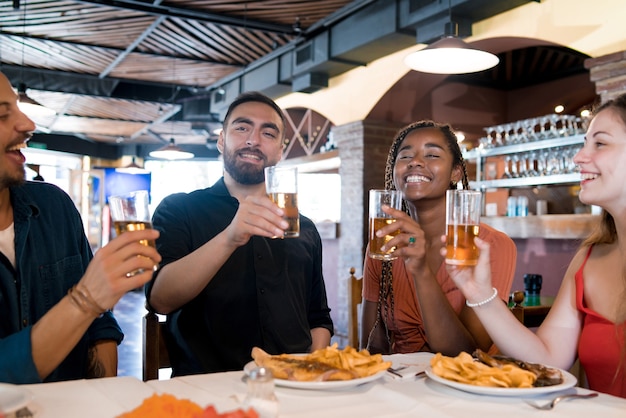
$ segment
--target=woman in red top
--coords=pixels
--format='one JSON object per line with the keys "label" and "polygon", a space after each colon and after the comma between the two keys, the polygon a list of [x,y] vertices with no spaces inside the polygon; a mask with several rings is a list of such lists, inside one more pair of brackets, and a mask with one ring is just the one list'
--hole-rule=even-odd
{"label": "woman in red top", "polygon": [[478,239],[476,243],[482,251],[476,269],[449,268],[451,276],[468,300],[479,305],[474,310],[501,351],[506,354],[524,360],[568,369],[578,357],[587,377],[589,388],[621,397],[626,397],[626,192],[623,182],[626,177],[626,95],[622,95],[598,108],[587,132],[584,147],[573,157],[581,172],[581,187],[579,198],[583,203],[603,207],[600,224],[589,238],[585,240],[569,266],[550,312],[535,334],[524,327],[501,304],[489,302],[482,304],[493,293],[489,269],[489,245]]}
{"label": "woman in red top", "polygon": [[[361,324],[361,345],[376,353],[402,353],[422,351],[440,352],[447,355],[456,355],[461,351],[472,351],[478,347],[486,351],[493,345],[490,338],[471,309],[465,306],[465,299],[448,275],[444,265],[444,257],[439,253],[442,246],[440,238],[445,231],[446,191],[456,187],[459,182],[468,189],[466,168],[457,140],[450,126],[429,121],[420,121],[406,127],[398,133],[392,144],[387,161],[384,188],[401,190],[403,197],[405,211],[386,209],[398,220],[391,226],[381,229],[382,234],[400,229],[401,233],[387,244],[390,248],[396,246],[394,253],[398,258],[392,261],[381,261],[370,258],[368,249],[364,269],[364,300]],[[479,236],[497,248],[498,253],[491,266],[495,284],[503,300],[507,302],[515,271],[516,251],[514,243],[507,235],[481,223]]]}

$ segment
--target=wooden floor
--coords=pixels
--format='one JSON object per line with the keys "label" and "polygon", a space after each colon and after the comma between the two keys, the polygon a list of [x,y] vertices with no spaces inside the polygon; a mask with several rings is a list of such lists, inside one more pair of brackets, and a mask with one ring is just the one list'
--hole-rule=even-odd
{"label": "wooden floor", "polygon": [[[145,296],[143,290],[138,290],[129,292],[124,296],[120,300],[114,309],[114,313],[117,320],[125,335],[124,339],[118,348],[118,376],[133,376],[142,380],[142,317],[146,314],[145,305]],[[342,348],[347,341],[346,337],[336,334],[330,342],[337,342]],[[171,373],[171,369],[164,369],[159,372],[159,379],[168,379]]]}
{"label": "wooden floor", "polygon": [[118,303],[114,309],[114,313],[117,320],[125,335],[124,340],[118,348],[118,376],[132,376],[142,379],[142,318],[145,313],[145,297],[142,290],[128,292]]}

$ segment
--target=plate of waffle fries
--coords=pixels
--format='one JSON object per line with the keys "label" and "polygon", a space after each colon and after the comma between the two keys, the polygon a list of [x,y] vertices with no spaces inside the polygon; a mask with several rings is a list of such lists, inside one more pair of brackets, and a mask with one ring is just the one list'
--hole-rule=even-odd
{"label": "plate of waffle fries", "polygon": [[338,348],[337,343],[333,345],[307,354],[287,354],[271,355],[256,346],[252,351],[253,360],[244,366],[244,373],[249,374],[255,367],[265,367],[271,371],[277,386],[301,389],[318,390],[327,390],[353,387],[376,380],[382,377],[391,365],[390,361],[384,361],[380,354],[372,355],[366,350],[357,350],[351,347]]}
{"label": "plate of waffle fries", "polygon": [[432,380],[450,387],[472,393],[496,396],[531,396],[563,390],[574,386],[577,382],[576,377],[563,370],[538,364],[525,362],[502,356],[491,356],[477,349],[472,355],[464,351],[455,357],[448,357],[438,353],[431,360],[430,366],[426,370],[427,376]]}

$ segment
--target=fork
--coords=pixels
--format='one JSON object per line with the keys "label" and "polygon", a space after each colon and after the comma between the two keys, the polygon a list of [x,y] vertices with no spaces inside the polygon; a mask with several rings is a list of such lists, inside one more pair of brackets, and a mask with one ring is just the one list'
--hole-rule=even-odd
{"label": "fork", "polygon": [[398,372],[405,369],[409,366],[403,366],[397,368],[389,367],[387,370],[388,372],[396,376],[402,378],[403,376]]}
{"label": "fork", "polygon": [[541,410],[549,410],[553,409],[556,404],[563,400],[573,398],[593,398],[598,396],[599,393],[593,392],[588,394],[570,394],[562,395],[555,397],[552,401],[542,405],[529,401],[525,401],[526,403],[535,408]]}

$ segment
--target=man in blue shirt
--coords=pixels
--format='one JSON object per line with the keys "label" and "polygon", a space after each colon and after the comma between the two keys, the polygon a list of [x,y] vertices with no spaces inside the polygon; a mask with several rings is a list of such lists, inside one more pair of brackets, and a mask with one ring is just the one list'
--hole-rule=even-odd
{"label": "man in blue shirt", "polygon": [[[0,382],[32,383],[117,375],[117,345],[124,337],[110,310],[126,292],[141,286],[150,279],[154,266],[161,261],[155,248],[140,245],[139,240],[156,240],[159,232],[151,230],[124,233],[93,255],[82,227],[80,215],[68,195],[54,185],[41,182],[25,182],[24,156],[21,152],[35,128],[34,124],[18,107],[17,96],[6,76],[0,72]],[[127,277],[127,273],[143,268],[144,273]]]}
{"label": "man in blue shirt", "polygon": [[278,164],[282,156],[285,125],[283,112],[271,99],[259,93],[251,92],[240,95],[229,107],[217,145],[224,158],[224,176],[211,187],[186,194],[174,194],[163,200],[153,215],[154,227],[162,232],[156,246],[163,258],[163,266],[147,288],[148,301],[157,312],[168,314],[168,328],[172,335],[168,347],[174,375],[239,370],[250,360],[252,347],[258,346],[270,353],[300,353],[325,347],[329,344],[333,328],[322,272],[321,239],[312,221],[300,215],[300,236],[296,238],[275,239],[283,236],[288,224],[283,218],[284,212],[267,197],[264,180],[264,168]]}

